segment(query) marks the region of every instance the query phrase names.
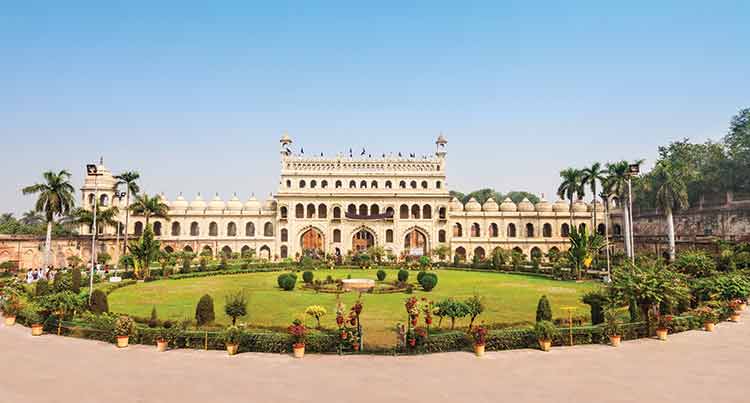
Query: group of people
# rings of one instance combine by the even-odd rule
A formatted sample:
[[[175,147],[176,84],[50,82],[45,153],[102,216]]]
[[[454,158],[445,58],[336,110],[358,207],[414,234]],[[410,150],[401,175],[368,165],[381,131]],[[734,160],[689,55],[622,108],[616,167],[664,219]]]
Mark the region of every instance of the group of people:
[[[26,274],[26,283],[30,284],[36,282],[40,280],[54,281],[54,279],[57,274],[58,270],[54,269],[54,268],[50,266],[46,268],[33,269],[29,269]]]

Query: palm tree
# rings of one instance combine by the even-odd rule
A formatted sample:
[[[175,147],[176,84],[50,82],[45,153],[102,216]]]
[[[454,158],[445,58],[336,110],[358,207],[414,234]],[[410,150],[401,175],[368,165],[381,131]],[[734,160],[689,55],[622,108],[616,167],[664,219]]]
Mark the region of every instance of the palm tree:
[[[119,216],[119,209],[115,206],[107,208],[99,205],[97,200],[96,210],[97,208],[97,225],[102,224],[102,228],[109,226],[116,226],[118,223],[117,217]],[[76,224],[86,226],[93,230],[93,210],[86,208],[75,208],[70,215],[70,220]]]
[[[0,224],[4,224],[14,220],[14,214],[12,213],[4,213],[0,215]]]
[[[593,197],[593,227],[595,232],[597,228],[597,209],[596,211],[597,182],[602,183],[605,179],[607,173],[606,169],[602,169],[602,163],[596,162],[590,167],[584,168],[581,172],[582,176],[581,181],[582,188],[589,184]]]
[[[25,225],[31,226],[40,224],[44,222],[44,217],[35,210],[31,210],[24,213],[19,221],[20,222]]]
[[[675,258],[675,240],[673,211],[686,208],[689,206],[687,186],[683,171],[678,167],[666,160],[663,160],[659,162],[654,170],[655,181],[657,185],[656,202],[658,208],[664,210],[667,223],[667,232],[669,247],[669,259],[672,263]]]
[[[62,170],[57,173],[49,171],[43,173],[44,182],[25,187],[21,190],[24,195],[33,194],[38,194],[38,198],[35,206],[36,211],[44,214],[47,225],[45,244],[45,266],[50,264],[52,228],[55,216],[60,216],[68,214],[75,204],[74,198],[75,190],[69,181],[71,174],[66,170]]]
[[[168,217],[169,207],[163,202],[159,196],[150,197],[148,194],[144,193],[137,196],[135,202],[130,207],[130,211],[135,215],[139,215],[145,217],[145,223],[148,227],[150,217],[169,219]]]
[[[630,226],[631,217],[632,213],[630,209],[628,186],[629,174],[629,167],[630,163],[624,160],[606,164],[606,168],[608,173],[606,178],[608,193],[612,195],[616,195],[623,211],[624,231],[623,231],[625,251],[627,256],[632,256],[635,245],[631,245]],[[644,160],[638,160],[634,164],[641,164]]]
[[[126,215],[125,220],[125,228],[124,241],[123,254],[127,252],[128,238],[128,229],[130,209],[130,194],[137,195],[140,189],[136,181],[140,178],[140,173],[133,171],[128,171],[115,176],[116,181],[116,188],[123,185],[126,186],[126,204],[125,211]],[[119,235],[119,227],[117,232]]]
[[[557,195],[562,199],[569,199],[570,223],[572,229],[573,226],[573,209],[574,197],[580,197],[584,188],[581,184],[581,171],[573,168],[568,168],[561,171],[560,174],[562,181],[557,191]]]

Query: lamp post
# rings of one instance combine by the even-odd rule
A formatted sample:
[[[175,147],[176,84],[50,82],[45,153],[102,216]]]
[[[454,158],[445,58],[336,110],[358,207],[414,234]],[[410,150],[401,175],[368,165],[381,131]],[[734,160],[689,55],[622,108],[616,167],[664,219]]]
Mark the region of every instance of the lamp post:
[[[98,173],[98,169],[96,164],[87,164],[86,168],[87,170],[87,176],[94,176],[94,199],[93,208],[92,231],[91,261],[91,266],[89,276],[90,287],[89,292],[89,302],[90,304],[93,290],[93,279],[96,257],[96,246],[97,224],[97,215],[98,193],[98,178],[101,174]]]
[[[119,260],[120,256],[119,243],[119,239],[121,227],[121,224],[119,220],[117,220],[116,231],[116,245],[115,250],[119,251],[118,252],[118,259],[116,263],[115,264],[115,270],[119,269]],[[115,192],[114,197],[117,197],[120,201],[124,196],[125,198],[126,193],[124,192]]]
[[[630,230],[629,233],[631,249],[630,251],[631,255],[631,261],[634,265],[635,261],[635,255],[634,232],[633,220],[632,197],[632,177],[638,176],[640,169],[640,165],[636,163],[634,164],[630,164],[628,170],[628,191],[629,217],[627,225],[628,225]]]

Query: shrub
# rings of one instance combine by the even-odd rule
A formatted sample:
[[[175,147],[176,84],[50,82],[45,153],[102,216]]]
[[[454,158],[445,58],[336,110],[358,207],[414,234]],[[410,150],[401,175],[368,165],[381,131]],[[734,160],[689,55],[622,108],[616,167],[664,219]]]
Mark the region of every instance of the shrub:
[[[383,269],[377,271],[377,280],[382,282],[383,281],[384,281],[386,277],[386,273]]]
[[[552,322],[546,320],[542,320],[537,322],[534,328],[534,333],[538,340],[551,340],[558,335],[558,330]]]
[[[282,275],[279,280],[279,284],[282,289],[286,291],[293,291],[296,285],[296,276],[294,276],[290,274],[285,274],[287,275]]]
[[[407,281],[409,277],[409,273],[407,270],[401,269],[398,273],[397,278],[399,282],[405,282]]]
[[[130,317],[123,315],[124,316],[119,316],[115,322],[115,335],[121,337],[128,336],[132,335],[135,327],[134,322]]]
[[[28,304],[23,308],[21,312],[20,311],[21,316],[25,318],[25,323],[28,325],[36,325],[42,323],[42,316],[38,313],[38,307],[31,304]]]
[[[460,265],[461,261],[461,259],[459,255],[454,255],[453,260],[453,264],[456,266]]]
[[[91,312],[98,315],[104,313],[108,313],[109,311],[107,295],[103,291],[99,289],[95,289],[91,295],[91,299],[90,308]]]
[[[49,289],[49,284],[47,280],[45,279],[41,279],[37,281],[35,288],[35,295],[36,297],[40,297],[48,294],[50,290]]]
[[[447,317],[451,319],[451,330],[455,329],[455,320],[469,315],[470,309],[464,302],[456,301],[451,298],[435,303],[435,315],[440,318],[439,326],[442,321],[442,318]]]
[[[224,310],[225,310],[226,315],[232,318],[232,326],[236,325],[237,318],[247,316],[247,300],[243,292],[240,291],[235,294],[231,294],[226,297]]]
[[[203,326],[212,323],[215,319],[214,305],[212,297],[207,294],[200,298],[196,308],[195,318],[198,326]]]
[[[242,336],[242,331],[236,326],[233,325],[228,327],[223,333],[222,338],[225,344],[230,345],[235,345],[239,344]]]
[[[610,337],[615,336],[621,336],[622,334],[621,327],[622,329],[622,322],[617,315],[617,310],[613,308],[608,310],[605,314],[604,331],[605,335]]]
[[[591,316],[591,321],[593,325],[597,325],[604,322],[604,306],[608,300],[608,296],[602,291],[598,290],[599,291],[591,291],[584,294],[581,299],[582,302],[590,306]]]
[[[327,314],[327,310],[323,307],[318,305],[313,305],[307,307],[305,311],[306,314],[312,317],[316,320],[317,324],[317,328],[321,328],[320,319]]]
[[[79,267],[74,267],[71,271],[71,291],[75,293],[80,293],[80,292],[82,277],[81,271]]]
[[[484,312],[485,306],[483,299],[479,295],[474,295],[466,300],[465,303],[469,309],[468,314],[470,318],[469,330],[471,331],[473,324],[475,320],[480,314]]]
[[[507,256],[507,252],[506,252],[502,249],[498,248],[493,252],[492,259],[492,267],[498,270],[501,269],[504,264],[505,264]]]
[[[425,268],[429,266],[430,266],[431,262],[430,258],[427,256],[421,256],[419,259],[419,263],[420,267]]]
[[[155,328],[159,326],[159,322],[157,312],[155,306],[153,306],[152,309],[148,323],[149,328]]]
[[[52,288],[53,293],[58,293],[66,291],[71,291],[72,287],[72,283],[71,276],[67,274],[62,273],[58,273],[55,277]]]
[[[552,312],[551,307],[549,301],[545,294],[539,300],[536,312],[536,322],[545,321],[552,321]]]
[[[673,264],[674,270],[692,277],[708,277],[715,274],[717,268],[716,261],[709,254],[704,251],[696,250],[689,250],[679,254]]]
[[[21,312],[22,306],[20,299],[17,295],[12,294],[5,297],[0,304],[0,309],[6,317],[11,316],[17,316]]]
[[[313,282],[314,276],[313,272],[311,271],[305,271],[303,274],[303,280],[306,284],[310,284]]]
[[[432,290],[437,285],[438,281],[438,276],[434,273],[430,273],[420,272],[422,275],[421,279],[419,282],[423,289],[428,292]]]

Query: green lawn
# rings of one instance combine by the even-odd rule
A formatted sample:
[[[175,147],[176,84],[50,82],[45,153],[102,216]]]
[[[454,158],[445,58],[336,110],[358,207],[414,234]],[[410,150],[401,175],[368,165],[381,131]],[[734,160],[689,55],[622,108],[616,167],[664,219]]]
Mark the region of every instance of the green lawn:
[[[249,325],[285,327],[309,305],[323,305],[329,313],[322,320],[324,327],[335,328],[336,295],[299,290],[288,292],[277,289],[276,279],[280,272],[207,277],[179,280],[165,280],[139,284],[114,291],[109,297],[110,311],[149,317],[152,307],[156,306],[160,319],[179,319],[193,318],[196,304],[202,295],[208,293],[214,298],[217,323],[230,324],[230,319],[223,314],[225,295],[242,289],[248,297],[248,316],[240,321]],[[479,320],[488,323],[508,323],[534,320],[536,305],[540,296],[547,295],[550,300],[555,318],[565,316],[562,307],[575,306],[578,314],[588,314],[588,307],[580,303],[579,298],[586,291],[597,286],[593,283],[562,282],[531,276],[491,273],[438,270],[439,282],[432,292],[415,291],[412,295],[418,298],[426,297],[435,301],[449,297],[464,299],[476,293],[484,297],[487,309]],[[361,316],[367,344],[392,345],[395,340],[394,325],[405,320],[404,300],[410,295],[400,293],[384,295],[362,294],[364,309]],[[353,278],[376,278],[375,270],[319,270],[315,272],[316,279],[323,279],[329,274],[336,278],[346,278],[350,273]],[[356,293],[348,293],[341,296],[345,306],[350,307],[357,297]],[[397,271],[388,271],[387,281],[395,279]],[[417,272],[410,272],[410,281],[415,281]],[[467,320],[456,323],[467,327]],[[298,273],[299,286],[302,275]],[[308,325],[313,325],[313,321],[308,319]],[[450,325],[444,321],[443,327]]]

